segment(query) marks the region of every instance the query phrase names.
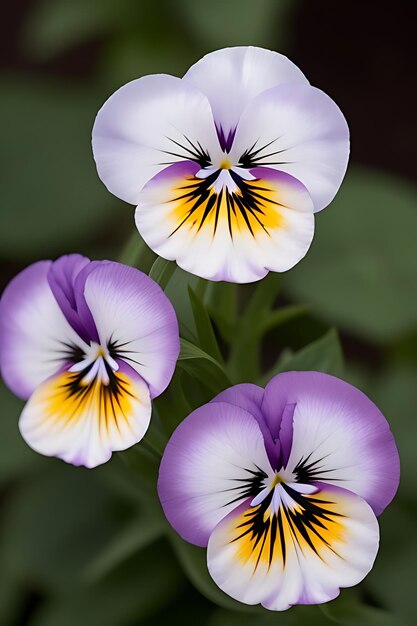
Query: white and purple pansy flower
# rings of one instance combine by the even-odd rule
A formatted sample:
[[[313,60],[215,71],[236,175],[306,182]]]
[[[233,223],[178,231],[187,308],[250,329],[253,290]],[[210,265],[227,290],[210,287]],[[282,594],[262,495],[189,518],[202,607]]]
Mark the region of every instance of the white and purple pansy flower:
[[[179,352],[178,324],[173,307],[159,286],[139,270],[111,261],[93,261],[74,253],[54,261],[46,260],[32,264],[15,277],[4,291],[0,303],[0,361],[2,377],[12,391],[27,402],[20,417],[19,426],[22,436],[33,449],[48,456],[56,456],[69,463],[93,467],[108,461],[113,451],[124,450],[141,440],[148,427],[151,414],[151,399],[161,394],[170,382]]]
[[[166,448],[160,468],[158,491],[165,514],[173,527],[184,539],[196,545],[208,547],[207,559],[209,572],[220,588],[235,599],[251,605],[259,603],[270,610],[284,610],[296,604],[319,604],[337,597],[341,588],[359,583],[371,569],[378,550],[379,534],[377,517],[395,496],[399,480],[399,461],[395,443],[386,420],[378,409],[362,392],[335,377],[315,372],[290,372],[277,375],[264,389],[252,384],[241,384],[224,391],[211,402],[191,413],[175,431]]]
[[[93,148],[99,176],[113,194],[136,206],[136,226],[147,244],[163,258],[176,261],[183,269],[207,279],[245,283],[259,280],[270,271],[286,271],[302,259],[310,246],[314,231],[314,213],[329,205],[338,189],[346,172],[349,150],[349,131],[344,117],[336,104],[324,93],[311,85],[300,70],[283,55],[256,47],[234,47],[212,52],[191,67],[182,79],[164,74],[146,76],[126,84],[112,95],[98,113],[93,130]]]

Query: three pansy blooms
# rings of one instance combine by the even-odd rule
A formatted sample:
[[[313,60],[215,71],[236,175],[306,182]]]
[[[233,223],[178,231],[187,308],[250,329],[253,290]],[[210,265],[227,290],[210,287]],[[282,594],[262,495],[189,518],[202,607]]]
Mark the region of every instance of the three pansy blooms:
[[[136,206],[136,225],[143,239],[157,254],[206,279],[245,283],[261,279],[270,271],[287,271],[304,257],[312,241],[315,213],[330,204],[344,177],[349,153],[349,130],[340,109],[326,94],[310,85],[300,70],[283,55],[258,48],[237,47],[210,53],[190,68],[182,79],[166,75],[147,76],[131,82],[113,94],[98,113],[93,130],[93,148],[99,176],[113,194]],[[221,589],[239,601],[281,611],[297,604],[325,603],[338,595],[341,587],[356,585],[371,569],[379,546],[378,516],[394,497],[399,482],[399,460],[394,440],[384,416],[362,392],[334,377],[316,372],[285,372],[273,378],[264,389],[251,383],[233,386],[187,416],[169,440],[160,465],[158,492],[167,520],[186,541],[207,548],[208,571]],[[53,261],[38,261],[18,274],[5,289],[0,304],[1,371],[4,381],[15,394],[27,401],[18,424],[23,437],[37,452],[91,468],[140,441],[149,426],[152,399],[163,392],[172,378],[179,352],[179,329],[174,309],[161,288],[141,271],[112,261],[93,261],[73,253]]]

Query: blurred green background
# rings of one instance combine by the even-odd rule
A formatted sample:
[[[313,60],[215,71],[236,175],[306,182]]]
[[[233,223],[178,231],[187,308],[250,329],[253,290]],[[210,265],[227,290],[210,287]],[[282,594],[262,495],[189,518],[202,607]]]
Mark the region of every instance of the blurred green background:
[[[29,262],[75,251],[97,258],[118,258],[133,230],[133,209],[108,194],[96,175],[90,148],[90,132],[96,110],[118,86],[145,73],[162,72],[180,75],[205,52],[229,45],[260,45],[288,54],[310,80],[334,98],[348,119],[352,135],[352,159],[345,181],[333,205],[316,219],[316,237],[308,256],[289,274],[266,283],[272,309],[267,311],[259,334],[262,372],[250,371],[240,356],[259,349],[245,342],[250,316],[236,318],[232,300],[237,292],[207,289],[200,291],[225,354],[229,332],[242,340],[228,362],[235,380],[264,376],[267,371],[309,368],[335,373],[356,384],[376,401],[389,419],[400,449],[403,476],[397,499],[381,518],[382,541],[377,563],[363,585],[323,608],[296,608],[282,615],[235,604],[212,585],[204,568],[204,553],[167,534],[155,494],[156,463],[139,447],[90,472],[37,456],[19,439],[17,421],[22,404],[2,386],[0,390],[0,624],[6,626],[40,626],[176,624],[207,626],[320,625],[339,623],[355,626],[392,626],[414,624],[417,607],[415,576],[417,565],[417,282],[415,152],[416,145],[412,2],[355,3],[344,0],[174,0],[21,0],[2,9],[0,104],[1,135],[0,200],[0,253],[2,286]],[[190,315],[185,298],[190,277],[177,272],[168,292],[184,320]],[[240,302],[263,295],[253,286],[238,288]],[[156,418],[169,420],[168,401],[156,405]],[[189,338],[199,335],[196,319],[190,319]],[[178,403],[179,378],[174,378],[171,395]],[[183,376],[197,375],[184,367]]]

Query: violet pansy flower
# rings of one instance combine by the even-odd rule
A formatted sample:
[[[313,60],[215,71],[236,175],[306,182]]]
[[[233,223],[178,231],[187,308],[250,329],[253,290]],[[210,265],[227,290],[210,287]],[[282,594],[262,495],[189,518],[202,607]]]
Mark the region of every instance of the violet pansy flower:
[[[156,283],[140,271],[115,262],[90,260],[76,253],[51,261],[42,261],[32,264],[15,277],[4,291],[0,303],[0,362],[3,380],[15,394],[28,401],[20,417],[19,427],[23,437],[32,448],[45,455],[58,457],[72,464],[92,467],[108,461],[113,451],[126,449],[141,440],[148,427],[151,414],[151,399],[162,393],[171,379],[179,352],[178,324],[172,305]]]
[[[147,244],[160,256],[177,262],[183,269],[208,279],[244,283],[259,280],[270,271],[286,271],[302,259],[311,244],[314,230],[314,214],[330,203],[342,182],[348,162],[349,132],[343,115],[335,103],[322,91],[310,85],[303,73],[285,56],[268,50],[252,47],[237,47],[220,50],[207,55],[189,69],[182,79],[164,74],[146,76],[123,86],[110,97],[98,113],[93,130],[93,149],[99,175],[111,193],[136,206],[136,226]]]
[[[295,604],[313,604],[326,602],[338,596],[340,588],[358,584],[371,569],[378,550],[379,534],[377,518],[395,495],[399,479],[399,460],[394,440],[386,420],[378,409],[362,392],[335,377],[315,372],[289,372],[275,376],[264,389],[252,384],[241,384],[224,391],[211,402],[191,413],[177,428],[167,446],[161,463],[158,490],[164,511],[171,524],[184,539],[196,545],[208,547],[207,558],[209,572],[220,588],[234,598],[250,605],[259,603],[271,610],[284,610]]]

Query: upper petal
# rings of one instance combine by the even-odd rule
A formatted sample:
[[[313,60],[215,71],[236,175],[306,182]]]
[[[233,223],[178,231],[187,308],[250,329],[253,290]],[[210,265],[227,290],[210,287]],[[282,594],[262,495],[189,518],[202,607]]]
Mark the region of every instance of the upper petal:
[[[100,343],[106,346],[111,344],[112,350],[135,370],[149,386],[152,398],[158,395],[169,385],[179,353],[179,334],[177,318],[172,305],[160,287],[145,274],[134,268],[114,262],[103,262],[96,264],[93,270],[86,276],[83,293],[86,304],[91,312],[98,332]]]
[[[106,385],[97,378],[88,383],[82,381],[83,373],[64,371],[43,382],[31,396],[20,417],[19,428],[23,437],[32,448],[41,454],[58,457],[69,463],[92,468],[109,460],[113,451],[123,450],[133,445],[142,439],[148,427],[151,415],[151,405],[148,386],[132,368],[122,363],[118,371],[112,374],[110,383]]]
[[[77,333],[88,343],[92,340],[97,341],[97,332],[90,313],[82,301],[82,291],[84,284],[83,282],[80,290],[76,290],[76,285],[79,284],[80,275],[85,276],[95,264],[86,257],[76,254],[71,254],[62,256],[52,263],[48,272],[48,279],[49,285],[60,308],[68,321]]]
[[[189,69],[184,76],[184,80],[191,83],[207,96],[210,102],[217,128],[222,130],[225,136],[237,126],[240,116],[250,100],[262,92],[274,86],[284,83],[309,83],[300,69],[285,56],[276,52],[261,48],[248,46],[221,49],[206,55]]]
[[[52,265],[52,261],[40,261],[31,265],[18,274],[5,289],[0,302],[0,359],[2,375],[6,383],[15,394],[24,399],[28,398],[38,385],[61,368],[63,363],[68,360],[71,347],[85,347],[84,342],[78,335],[68,322],[51,290],[48,280],[48,273]]]
[[[250,102],[241,117],[236,133],[231,153],[232,161],[237,162],[243,159],[243,163],[274,168],[290,174],[303,183],[312,198],[315,211],[319,211],[330,203],[340,186],[346,171],[349,154],[349,131],[345,118],[335,102],[323,92],[309,85],[301,84],[284,84],[265,91]],[[247,152],[254,154],[252,160],[248,158]]]
[[[275,425],[280,423],[282,412],[290,405],[293,416],[293,427],[292,438],[288,436],[289,455],[287,470],[295,474],[302,483],[308,480],[318,480],[344,487],[358,494],[369,503],[378,516],[396,494],[399,480],[399,459],[394,439],[386,420],[377,407],[362,392],[340,379],[319,372],[285,372],[273,378],[266,386],[262,409],[273,431]]]
[[[230,404],[221,402],[212,402],[194,411],[176,429],[166,447],[160,468],[158,484],[158,493],[166,516],[173,527],[186,540],[197,545],[205,546],[212,531],[218,522],[232,510],[255,489],[254,496],[257,491],[262,475],[272,472],[265,450],[263,437],[257,422],[248,412]]]
[[[262,403],[265,389],[257,385],[248,383],[242,383],[231,387],[219,393],[211,402],[225,402],[241,408],[249,412],[257,421],[264,438],[264,442],[267,454],[272,466],[276,467],[277,461],[280,455],[280,443],[278,438],[274,440],[271,432],[262,411]]]
[[[94,124],[92,136],[94,156],[100,178],[111,192],[129,203],[138,204],[138,195],[145,183],[170,163],[194,158],[198,160],[205,153],[209,159],[217,156],[220,150],[209,102],[206,97],[192,85],[175,77],[163,74],[147,76],[133,81],[120,88],[108,99],[98,113]]]
[[[234,598],[249,605],[260,604],[271,610],[285,610],[296,604],[318,604],[334,599],[339,593],[340,587],[350,587],[360,582],[372,567],[378,549],[379,533],[377,520],[372,510],[364,500],[347,490],[324,486],[319,492],[303,496],[293,492],[296,502],[290,497],[281,502],[277,511],[266,509],[260,505],[251,507],[247,500],[219,523],[210,537],[207,557],[210,574],[221,589]]]

